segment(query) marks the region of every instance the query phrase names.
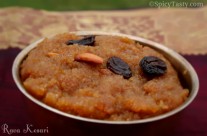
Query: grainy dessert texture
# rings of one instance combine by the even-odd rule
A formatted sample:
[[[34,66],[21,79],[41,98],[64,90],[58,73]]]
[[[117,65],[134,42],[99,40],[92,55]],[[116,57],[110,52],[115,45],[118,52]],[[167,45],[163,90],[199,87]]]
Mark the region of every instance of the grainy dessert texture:
[[[83,38],[83,37],[65,33],[57,35],[53,38],[49,39],[44,39],[36,48],[31,51],[21,65],[20,74],[23,84],[27,91],[37,98],[45,103],[62,111],[72,114],[84,117],[106,120],[137,120],[154,116],[167,112],[181,105],[186,99],[189,93],[188,89],[184,89],[181,85],[177,73],[170,63],[163,55],[152,49],[146,46],[142,46],[134,41],[124,37],[110,36],[95,36],[95,41],[94,46],[84,46],[76,44],[70,45],[66,44],[68,40],[77,40]],[[152,77],[145,74],[138,63],[146,56],[154,56],[163,60],[167,67],[166,72],[162,75]],[[114,56],[119,57],[130,67],[131,73],[130,77],[126,79],[121,75],[115,73],[107,68],[107,60]],[[79,54],[92,54],[104,59],[98,63],[87,61],[80,61],[75,59],[77,55],[82,56]]]

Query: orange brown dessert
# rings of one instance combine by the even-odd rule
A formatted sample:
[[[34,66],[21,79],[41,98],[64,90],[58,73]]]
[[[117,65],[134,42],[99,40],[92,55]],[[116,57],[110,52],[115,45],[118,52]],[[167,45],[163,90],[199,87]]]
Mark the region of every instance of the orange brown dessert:
[[[26,90],[39,100],[53,107],[70,114],[90,118],[105,120],[137,120],[151,117],[165,113],[174,109],[183,103],[187,98],[189,93],[188,89],[183,88],[178,78],[178,74],[169,61],[161,54],[153,49],[146,46],[143,46],[136,42],[125,37],[111,36],[80,36],[64,33],[66,34],[60,34],[50,39],[45,39],[34,49],[30,52],[21,65],[20,73],[21,79]]]

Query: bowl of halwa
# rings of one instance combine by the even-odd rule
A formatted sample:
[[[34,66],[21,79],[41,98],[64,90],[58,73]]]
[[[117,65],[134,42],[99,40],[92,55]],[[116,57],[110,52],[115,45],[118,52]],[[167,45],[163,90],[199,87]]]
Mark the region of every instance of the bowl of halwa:
[[[107,124],[133,124],[150,122],[166,118],[175,114],[187,107],[193,101],[197,94],[199,86],[199,82],[198,77],[194,69],[189,62],[176,52],[162,45],[139,37],[117,33],[98,32],[90,31],[79,31],[77,32],[65,33],[41,39],[31,44],[20,52],[13,63],[12,73],[15,82],[20,91],[31,101],[49,111],[64,117],[89,122]]]

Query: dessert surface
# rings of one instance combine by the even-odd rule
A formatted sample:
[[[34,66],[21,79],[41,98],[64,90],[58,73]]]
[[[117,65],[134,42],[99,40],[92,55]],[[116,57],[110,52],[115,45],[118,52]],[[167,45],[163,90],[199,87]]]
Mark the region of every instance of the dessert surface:
[[[20,73],[23,84],[27,91],[40,100],[49,105],[67,113],[89,118],[108,120],[136,120],[159,115],[172,110],[182,104],[185,100],[189,93],[188,89],[184,89],[180,82],[176,71],[167,59],[160,53],[146,46],[143,46],[136,42],[125,37],[109,36],[88,36],[84,37],[64,33],[66,34],[60,34],[50,39],[43,40],[36,48],[31,51],[21,65]]]

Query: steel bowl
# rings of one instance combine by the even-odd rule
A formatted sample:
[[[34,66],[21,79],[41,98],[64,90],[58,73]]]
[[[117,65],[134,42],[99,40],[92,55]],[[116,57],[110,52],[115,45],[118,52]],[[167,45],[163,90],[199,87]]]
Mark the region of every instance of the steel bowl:
[[[24,87],[21,81],[20,76],[20,66],[22,62],[31,50],[35,48],[44,38],[41,39],[31,44],[24,49],[18,54],[13,63],[12,72],[13,78],[16,84],[19,89],[26,97],[31,102],[35,103],[36,107],[41,107],[40,110],[42,110],[46,111],[45,115],[51,114],[57,118],[62,118],[63,120],[67,118],[71,119],[85,122],[89,122],[101,124],[137,124],[156,121],[159,120],[169,117],[181,111],[189,105],[195,98],[198,92],[199,88],[199,80],[197,74],[191,64],[184,58],[176,52],[171,49],[170,49],[163,45],[146,39],[135,36],[117,33],[113,33],[94,31],[79,31],[75,32],[70,32],[77,35],[85,36],[88,35],[104,35],[115,36],[128,37],[128,38],[136,41],[143,45],[153,48],[164,55],[171,63],[177,71],[182,82],[185,87],[189,89],[190,93],[186,101],[181,105],[173,110],[163,114],[157,116],[144,119],[129,121],[111,121],[94,119],[82,117],[63,112],[59,110],[47,105],[34,97],[29,93],[27,91]],[[54,36],[49,36],[52,37]]]

